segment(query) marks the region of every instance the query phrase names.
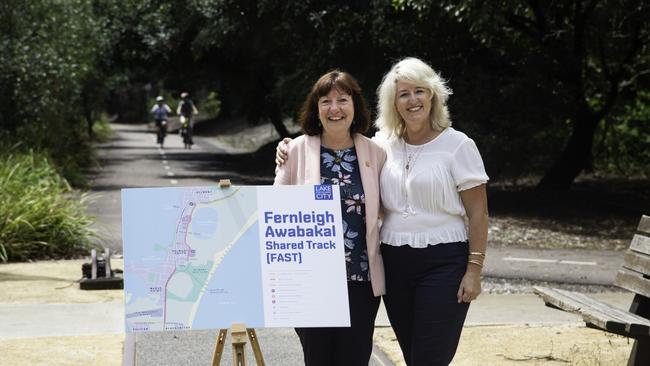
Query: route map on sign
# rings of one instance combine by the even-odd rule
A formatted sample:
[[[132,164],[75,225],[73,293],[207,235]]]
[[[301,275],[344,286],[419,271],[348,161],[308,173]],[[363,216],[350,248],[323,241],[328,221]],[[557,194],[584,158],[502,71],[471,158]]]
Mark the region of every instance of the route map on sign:
[[[122,194],[122,207],[125,272],[125,319],[127,332],[227,328],[234,322],[244,322],[249,327],[282,326],[297,326],[319,322],[321,309],[316,305],[323,300],[313,288],[332,287],[330,294],[326,288],[323,295],[334,298],[333,303],[340,315],[323,316],[323,324],[344,326],[348,323],[344,260],[342,247],[335,244],[341,235],[340,220],[340,203],[336,200],[316,201],[314,186],[288,187],[202,187],[123,189]],[[284,191],[287,198],[295,198],[299,190],[311,198],[298,200],[303,204],[282,205],[291,207],[279,209],[277,201]],[[310,224],[285,223],[282,219],[294,218]],[[343,286],[329,285],[333,278],[343,278]],[[330,235],[326,238],[295,237],[297,233],[304,235]],[[286,235],[292,233],[291,243],[278,235]]]

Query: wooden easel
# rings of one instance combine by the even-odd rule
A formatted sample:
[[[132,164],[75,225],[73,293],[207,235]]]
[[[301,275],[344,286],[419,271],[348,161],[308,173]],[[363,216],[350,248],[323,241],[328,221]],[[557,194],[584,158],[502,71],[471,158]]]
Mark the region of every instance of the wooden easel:
[[[246,325],[242,323],[232,323],[231,330],[232,355],[233,359],[232,366],[246,366],[245,350],[245,346],[247,342],[247,336],[250,340],[257,366],[265,366],[265,364],[254,328],[246,328]],[[212,366],[219,366],[223,354],[223,350],[228,329],[220,329],[213,354]],[[227,188],[232,185],[229,179],[221,179],[219,182],[219,188]]]
[[[265,366],[265,364],[258,341],[255,330],[252,328],[246,328],[245,324],[241,323],[234,323],[231,328],[232,346],[232,366],[246,366],[245,350],[245,346],[247,342],[247,336],[250,340],[257,366]],[[212,366],[219,366],[220,364],[226,337],[228,329],[220,329],[214,351],[213,355]]]

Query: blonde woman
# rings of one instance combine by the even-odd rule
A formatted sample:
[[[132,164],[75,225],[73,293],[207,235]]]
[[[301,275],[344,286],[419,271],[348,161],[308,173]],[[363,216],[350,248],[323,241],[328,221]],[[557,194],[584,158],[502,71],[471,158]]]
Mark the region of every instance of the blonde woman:
[[[446,103],[451,93],[440,76],[427,64],[416,58],[407,58],[395,64],[385,76],[378,90],[379,111],[376,123],[388,157],[380,181],[384,218],[380,235],[382,253],[385,261],[387,291],[384,300],[390,321],[394,329],[404,357],[408,365],[449,365],[456,350],[469,304],[481,291],[480,275],[486,251],[488,219],[486,188],[487,176],[484,169],[482,159],[474,142],[464,134],[452,128]],[[469,224],[465,227],[465,216]]]

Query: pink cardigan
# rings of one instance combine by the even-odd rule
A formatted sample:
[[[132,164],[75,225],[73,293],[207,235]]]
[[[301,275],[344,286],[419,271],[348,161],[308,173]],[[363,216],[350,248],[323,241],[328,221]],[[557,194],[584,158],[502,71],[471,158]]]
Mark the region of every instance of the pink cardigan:
[[[386,155],[383,149],[364,136],[356,133],[353,138],[360,169],[360,173],[365,196],[366,226],[366,238],[369,263],[369,272],[374,296],[380,296],[385,294],[385,281],[383,260],[379,248],[379,233],[378,222],[380,207],[379,175],[386,159]],[[274,185],[293,185],[320,184],[321,177],[320,172],[320,135],[312,136],[303,135],[290,142],[288,149],[290,157],[284,165],[276,168],[276,174]]]

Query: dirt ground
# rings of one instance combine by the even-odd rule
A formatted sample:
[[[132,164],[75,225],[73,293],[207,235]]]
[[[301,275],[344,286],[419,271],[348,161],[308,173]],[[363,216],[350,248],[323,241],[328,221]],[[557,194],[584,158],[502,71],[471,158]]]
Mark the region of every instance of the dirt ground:
[[[590,176],[580,177],[570,191],[539,191],[531,184],[518,186],[501,182],[491,182],[488,186],[488,202],[490,213],[489,236],[489,246],[537,248],[550,248],[620,250],[626,249],[635,231],[642,214],[650,214],[650,179],[634,179],[624,180],[611,178],[607,179]]]
[[[625,365],[633,344],[626,338],[583,327],[567,326],[477,326],[464,328],[458,350],[451,365],[586,365]],[[375,334],[375,342],[396,366],[404,366],[405,364],[391,328],[377,328]]]
[[[123,291],[111,290],[83,291],[79,290],[78,280],[82,277],[81,266],[86,260],[74,260],[43,261],[28,263],[20,263],[0,264],[0,303],[21,303],[32,304],[55,303],[83,303],[123,301]],[[123,260],[114,258],[111,262],[113,268],[123,268]]]
[[[36,338],[0,340],[0,365],[5,366],[73,366],[86,365],[109,366],[122,364],[122,351],[124,335],[120,334],[111,334],[109,335],[73,336],[59,337],[42,337]]]

